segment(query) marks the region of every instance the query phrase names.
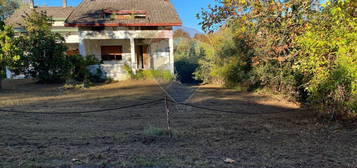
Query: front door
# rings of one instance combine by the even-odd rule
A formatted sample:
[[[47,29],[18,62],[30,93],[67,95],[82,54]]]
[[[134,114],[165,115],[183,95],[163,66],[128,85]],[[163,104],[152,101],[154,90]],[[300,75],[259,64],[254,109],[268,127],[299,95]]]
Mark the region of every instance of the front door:
[[[149,69],[150,67],[150,63],[149,46],[147,45],[139,45],[137,46],[136,47],[136,52],[138,69]]]

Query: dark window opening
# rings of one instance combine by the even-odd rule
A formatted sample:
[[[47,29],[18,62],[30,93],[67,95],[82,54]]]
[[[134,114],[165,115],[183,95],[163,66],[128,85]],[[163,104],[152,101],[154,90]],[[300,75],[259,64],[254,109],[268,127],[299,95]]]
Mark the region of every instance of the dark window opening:
[[[104,13],[104,17],[105,19],[116,20],[122,20],[139,19],[145,19],[146,17],[146,13],[145,11],[137,10],[132,11],[130,10],[123,10],[119,11],[111,10],[104,10],[103,13]]]
[[[110,61],[114,60],[119,61],[123,59],[122,56],[122,46],[102,46],[101,49],[101,56],[103,61]]]

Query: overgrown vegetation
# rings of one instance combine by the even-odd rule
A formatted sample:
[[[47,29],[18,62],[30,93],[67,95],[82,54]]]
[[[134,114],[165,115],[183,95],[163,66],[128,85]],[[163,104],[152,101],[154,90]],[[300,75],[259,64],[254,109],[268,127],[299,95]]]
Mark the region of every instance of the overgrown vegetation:
[[[2,79],[5,75],[5,68],[11,66],[16,65],[17,61],[19,58],[20,48],[17,47],[16,44],[19,41],[13,36],[15,36],[14,32],[11,27],[5,25],[4,20],[12,14],[20,5],[24,4],[25,3],[21,0],[0,0],[0,90],[2,87]]]
[[[64,38],[61,34],[57,33],[51,31],[53,19],[47,16],[45,12],[39,12],[33,11],[24,15],[25,22],[24,26],[26,33],[19,34],[19,37],[15,37],[15,33],[11,27],[0,24],[1,33],[0,34],[0,56],[1,64],[0,63],[1,74],[3,77],[5,68],[6,67],[17,73],[23,73],[36,79],[42,83],[62,83],[66,82],[69,85],[79,85],[84,83],[88,84],[90,83],[105,82],[105,76],[99,65],[101,63],[93,56],[88,56],[84,57],[80,55],[66,55],[65,52],[67,49]],[[93,65],[98,65],[97,67],[89,67]]]
[[[357,42],[357,24],[355,7],[351,6],[352,1],[340,1],[334,2],[328,2],[321,14],[317,13],[310,16],[303,35],[298,37],[296,41],[299,48],[297,51],[298,57],[294,68],[303,73],[304,86],[309,94],[308,100],[319,109],[333,114],[333,117],[342,115],[357,111],[357,54],[356,50]]]
[[[66,79],[73,80],[79,82],[88,81],[97,83],[104,82],[105,80],[103,73],[104,73],[100,67],[92,67],[94,72],[90,72],[90,66],[100,64],[100,62],[95,56],[91,55],[84,57],[80,55],[70,55],[72,56],[67,56],[67,62],[70,66],[70,71],[69,78]]]
[[[15,36],[14,32],[11,27],[7,26],[1,21],[0,22],[0,90],[2,86],[1,83],[2,79],[5,75],[5,71],[6,67],[16,67],[20,58],[21,53],[21,49],[17,46],[18,41],[19,40],[15,38]]]
[[[183,30],[181,29],[177,29],[174,34],[175,42],[176,43],[174,51],[175,57],[175,68],[178,80],[185,83],[193,83],[200,82],[195,79],[194,74],[198,67],[198,60],[202,57],[203,57],[204,52],[200,46],[201,46],[202,42],[195,38],[191,38],[190,35]]]
[[[202,53],[198,60],[198,67],[195,73],[195,77],[207,83],[218,83],[228,87],[238,87],[250,90],[261,88],[267,88],[273,91],[287,95],[299,101],[304,102],[324,114],[337,118],[345,117],[356,112],[357,102],[356,82],[357,78],[357,56],[356,52],[357,40],[355,4],[349,0],[328,1],[323,5],[319,5],[318,1],[303,0],[277,1],[273,0],[269,1],[226,0],[217,2],[216,6],[210,6],[208,10],[204,10],[197,16],[202,20],[201,24],[203,29],[208,32],[209,40],[199,45],[199,49]]]
[[[68,77],[71,68],[67,61],[65,53],[67,49],[64,37],[57,33],[51,32],[52,22],[52,18],[48,17],[45,12],[39,12],[33,11],[25,17],[25,25],[26,33],[20,35],[20,39],[22,48],[24,51],[22,58],[23,65],[26,73],[34,78],[38,79],[41,83],[51,83],[64,82]]]
[[[168,70],[140,70],[136,72],[134,72],[130,66],[126,64],[125,66],[124,64],[124,69],[129,75],[131,79],[136,80],[156,80],[171,81],[175,79],[175,76]]]

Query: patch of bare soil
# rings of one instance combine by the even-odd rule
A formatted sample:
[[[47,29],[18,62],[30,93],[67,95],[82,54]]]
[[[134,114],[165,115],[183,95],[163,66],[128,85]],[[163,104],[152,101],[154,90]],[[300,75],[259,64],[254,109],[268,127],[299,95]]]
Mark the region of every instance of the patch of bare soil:
[[[289,167],[304,168],[357,168],[357,127],[356,122],[344,123],[324,123],[318,122],[311,118],[309,111],[291,111],[299,108],[299,105],[269,96],[250,93],[244,93],[208,85],[200,87],[190,101],[196,105],[230,111],[262,113],[262,115],[244,115],[223,113],[191,108],[178,111],[174,104],[170,104],[173,131],[175,135],[172,139],[159,131],[166,127],[166,116],[163,103],[148,105],[122,110],[89,114],[62,115],[16,114],[0,112],[0,167],[61,167],[90,168],[94,167],[137,168],[216,168],[285,168]],[[162,90],[153,81],[130,81],[94,87],[89,89],[62,91],[58,85],[39,85],[32,82],[20,82],[6,81],[4,90],[0,92],[0,108],[33,111],[39,112],[44,111],[80,111],[123,106],[155,100],[164,97]],[[278,114],[263,115],[263,113],[282,112]],[[227,157],[235,161],[231,163],[226,163]],[[157,128],[150,132],[150,128]]]

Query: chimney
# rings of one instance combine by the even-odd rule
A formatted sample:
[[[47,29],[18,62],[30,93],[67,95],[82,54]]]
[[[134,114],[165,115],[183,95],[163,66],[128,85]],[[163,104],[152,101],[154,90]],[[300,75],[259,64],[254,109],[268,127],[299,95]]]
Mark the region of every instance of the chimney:
[[[35,7],[34,2],[34,0],[28,0],[30,1],[29,5],[30,3],[30,8],[33,9]]]
[[[67,0],[63,0],[63,6],[64,8],[67,7]]]

